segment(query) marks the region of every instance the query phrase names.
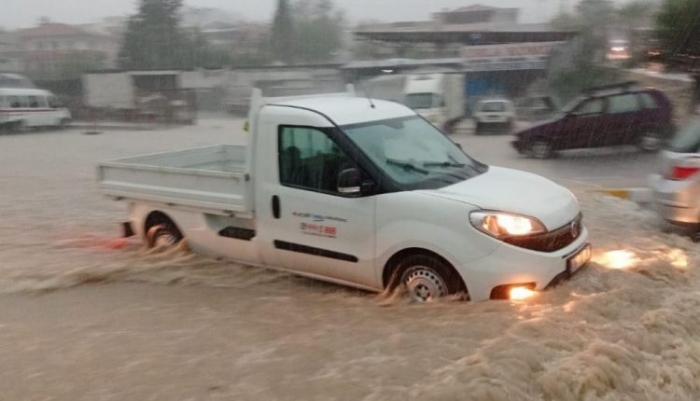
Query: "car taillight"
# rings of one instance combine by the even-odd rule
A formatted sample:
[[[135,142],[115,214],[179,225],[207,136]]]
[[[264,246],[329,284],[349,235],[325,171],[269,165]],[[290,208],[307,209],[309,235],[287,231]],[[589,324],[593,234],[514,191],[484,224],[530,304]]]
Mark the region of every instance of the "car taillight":
[[[686,180],[700,171],[700,167],[696,166],[674,166],[672,170],[670,178],[674,180]]]

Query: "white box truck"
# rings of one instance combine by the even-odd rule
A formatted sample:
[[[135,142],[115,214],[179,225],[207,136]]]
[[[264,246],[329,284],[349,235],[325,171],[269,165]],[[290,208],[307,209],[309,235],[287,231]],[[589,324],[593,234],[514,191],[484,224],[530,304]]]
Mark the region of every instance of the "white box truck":
[[[446,72],[448,73],[428,73],[412,74],[407,77],[405,89],[405,104],[436,126],[446,132],[450,132],[455,124],[465,116],[465,82],[463,74]]]
[[[466,155],[457,145],[410,109],[396,103],[341,94],[336,96],[263,98],[259,90],[254,91],[247,146],[224,145],[117,160],[99,165],[99,181],[103,194],[128,203],[127,234],[136,234],[151,246],[172,246],[185,239],[192,251],[247,264],[279,269],[310,277],[379,292],[401,286],[417,302],[452,294],[461,294],[473,300],[519,297],[542,290],[575,273],[592,257],[577,199],[566,189],[537,175],[483,164]]]

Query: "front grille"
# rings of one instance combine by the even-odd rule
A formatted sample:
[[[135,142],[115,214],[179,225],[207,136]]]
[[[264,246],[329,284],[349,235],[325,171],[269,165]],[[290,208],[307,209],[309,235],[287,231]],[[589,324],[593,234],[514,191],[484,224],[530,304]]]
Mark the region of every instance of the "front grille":
[[[545,252],[549,253],[558,251],[566,247],[579,238],[583,231],[582,218],[582,214],[579,214],[576,219],[564,226],[556,230],[547,233],[525,237],[516,237],[506,238],[505,242],[515,246],[540,252]]]

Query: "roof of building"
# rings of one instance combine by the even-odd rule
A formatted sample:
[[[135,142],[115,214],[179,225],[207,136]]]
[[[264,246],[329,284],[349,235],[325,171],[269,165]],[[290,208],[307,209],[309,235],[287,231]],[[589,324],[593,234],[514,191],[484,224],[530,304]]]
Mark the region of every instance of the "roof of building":
[[[432,21],[411,22],[388,24],[381,24],[361,25],[353,32],[358,36],[370,39],[391,42],[455,43],[474,44],[487,44],[556,41],[567,40],[574,36],[576,32],[570,32],[553,30],[548,24],[525,24],[489,23],[467,24],[442,24]]]
[[[490,6],[479,4],[475,4],[471,5],[458,8],[447,12],[465,12],[480,11],[501,10],[505,8],[502,8]]]
[[[55,37],[94,36],[105,36],[105,35],[75,26],[66,24],[49,22],[50,23],[43,23],[36,27],[26,29],[19,31],[18,35],[23,38]]]
[[[328,117],[336,124],[340,126],[348,125],[406,117],[415,116],[415,113],[410,109],[400,104],[392,102],[379,100],[373,100],[374,108],[366,98],[360,97],[309,97],[272,103],[271,106],[288,106],[306,109],[320,113]]]

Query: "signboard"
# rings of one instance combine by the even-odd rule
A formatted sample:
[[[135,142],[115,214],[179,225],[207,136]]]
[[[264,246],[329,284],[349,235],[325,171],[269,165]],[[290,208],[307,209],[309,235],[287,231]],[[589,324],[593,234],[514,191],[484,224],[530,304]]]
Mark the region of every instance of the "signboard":
[[[548,59],[554,48],[565,42],[540,42],[536,43],[524,43],[512,44],[467,46],[463,47],[461,53],[462,62],[466,71],[495,71],[518,70],[546,69]]]

